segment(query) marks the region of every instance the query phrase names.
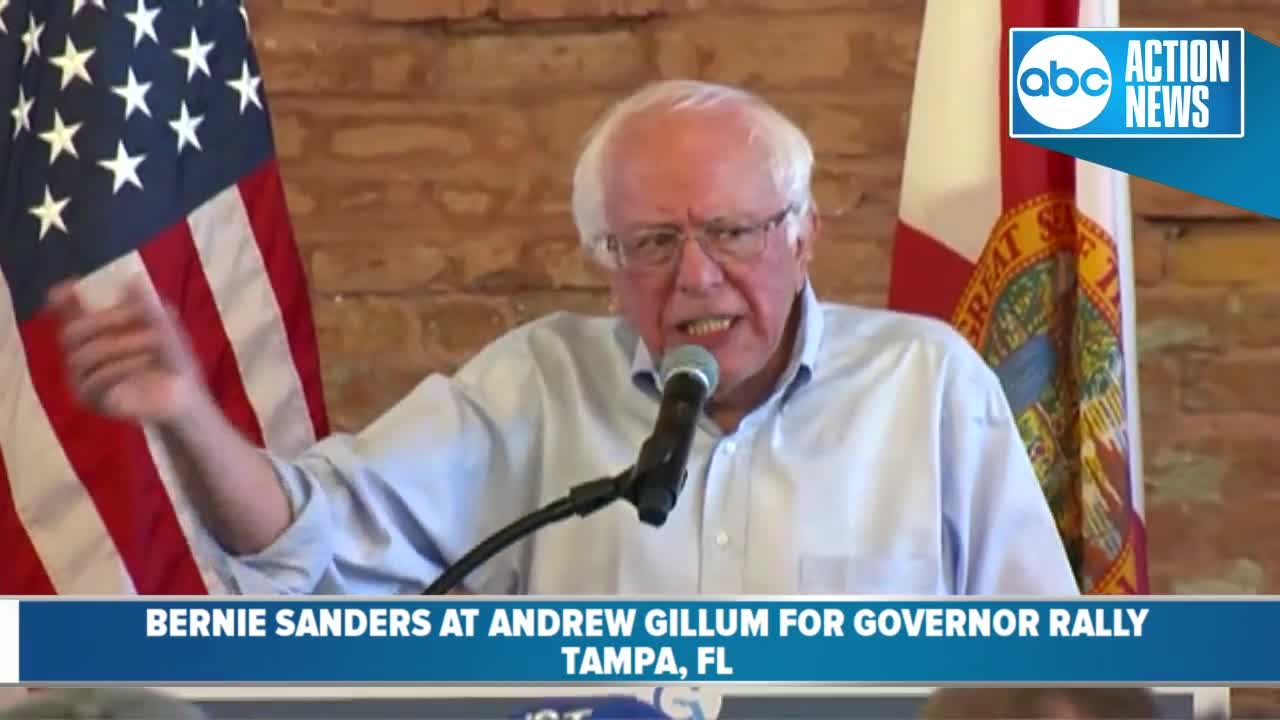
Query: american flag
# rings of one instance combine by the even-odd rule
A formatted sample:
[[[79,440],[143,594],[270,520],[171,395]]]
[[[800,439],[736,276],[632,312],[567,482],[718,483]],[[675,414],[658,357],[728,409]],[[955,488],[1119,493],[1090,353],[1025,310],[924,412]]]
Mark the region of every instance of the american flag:
[[[105,418],[77,404],[66,383],[57,341],[58,326],[45,304],[49,287],[71,276],[80,276],[83,302],[92,307],[112,304],[133,278],[145,278],[155,293],[176,307],[223,411],[249,439],[281,453],[295,452],[328,433],[309,298],[279,178],[262,80],[250,40],[250,17],[238,0],[0,0],[0,100],[9,111],[0,115],[0,426],[0,594],[216,594],[223,591],[201,545],[210,543],[181,488],[182,462],[166,450],[157,429]]]

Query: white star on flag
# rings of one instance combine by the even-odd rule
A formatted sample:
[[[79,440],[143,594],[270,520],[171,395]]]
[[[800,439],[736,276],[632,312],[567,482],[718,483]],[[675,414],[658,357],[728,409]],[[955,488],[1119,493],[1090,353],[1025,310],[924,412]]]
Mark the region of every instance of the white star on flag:
[[[214,47],[214,43],[201,44],[196,30],[192,27],[191,34],[191,45],[173,50],[175,54],[187,61],[188,65],[187,74],[187,79],[191,80],[194,76],[197,68],[207,76],[212,77],[208,64],[208,55]]]
[[[53,127],[48,131],[42,133],[38,136],[50,145],[50,161],[51,165],[64,152],[74,157],[79,157],[73,142],[74,135],[79,130],[83,123],[77,123],[70,125],[64,124],[59,112],[55,109]]]
[[[13,138],[17,138],[20,133],[23,129],[30,131],[30,114],[35,102],[33,98],[27,98],[23,87],[20,84],[18,89],[19,95],[16,106],[12,109],[11,114],[14,119],[14,123]]]
[[[126,102],[125,117],[126,121],[135,110],[139,110],[144,114],[151,118],[151,112],[146,101],[146,93],[150,90],[152,83],[139,83],[131,67],[128,71],[126,84],[112,87],[112,92],[122,98]]]
[[[46,186],[43,203],[29,208],[29,212],[40,220],[41,227],[38,239],[43,240],[51,226],[55,226],[65,234],[67,229],[61,216],[63,210],[69,201],[69,196],[60,200],[55,200]]]
[[[124,13],[125,18],[134,26],[134,45],[138,46],[144,37],[150,37],[154,42],[159,43],[154,24],[157,17],[161,11],[160,7],[153,9],[146,8],[144,0],[138,0],[137,9],[133,12]]]
[[[137,168],[147,155],[143,154],[133,156],[129,155],[123,141],[118,141],[117,153],[114,158],[99,161],[99,165],[113,173],[113,193],[118,193],[126,182],[132,183],[139,189],[144,189],[137,172]]]
[[[104,0],[73,0],[73,6],[72,15],[73,17],[79,13],[88,3],[100,9],[105,10]]]
[[[50,62],[62,70],[61,88],[65,89],[74,78],[80,78],[88,84],[92,84],[86,65],[88,61],[96,51],[92,48],[82,51],[78,50],[69,36],[67,36],[64,52],[61,56],[51,58]]]
[[[10,0],[0,0],[0,33],[8,34],[8,30],[3,17],[3,13],[9,7]]]
[[[39,55],[40,51],[39,47],[40,37],[44,29],[44,23],[36,23],[34,15],[29,15],[29,20],[28,27],[22,36],[21,39],[25,47],[23,64],[27,63],[33,55]]]
[[[240,113],[244,113],[250,103],[261,109],[263,108],[257,91],[261,83],[261,77],[251,75],[248,61],[245,60],[242,67],[242,75],[237,79],[227,81],[227,85],[240,94]]]
[[[178,136],[177,152],[180,154],[185,146],[189,144],[202,151],[196,132],[197,129],[203,121],[203,116],[190,116],[186,101],[182,101],[180,108],[180,117],[168,123]]]

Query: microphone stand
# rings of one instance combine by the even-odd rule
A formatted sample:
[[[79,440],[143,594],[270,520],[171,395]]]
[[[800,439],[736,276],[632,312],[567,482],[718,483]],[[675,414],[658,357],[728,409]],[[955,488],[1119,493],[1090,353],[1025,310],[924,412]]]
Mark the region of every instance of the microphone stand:
[[[653,513],[650,509],[648,478],[668,462],[675,450],[669,442],[660,443],[651,438],[643,447],[636,464],[614,476],[601,478],[575,485],[567,495],[515,521],[496,532],[450,566],[429,586],[423,591],[421,595],[444,595],[453,589],[476,568],[514,543],[544,527],[563,520],[573,515],[585,517],[623,498],[637,506],[641,520],[653,525],[660,525],[665,521],[666,512]]]

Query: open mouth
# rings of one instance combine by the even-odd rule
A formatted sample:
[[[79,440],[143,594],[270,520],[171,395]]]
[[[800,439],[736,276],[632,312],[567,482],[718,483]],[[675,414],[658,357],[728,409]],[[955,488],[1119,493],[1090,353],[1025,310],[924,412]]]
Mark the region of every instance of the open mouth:
[[[711,316],[680,323],[676,326],[680,332],[692,338],[702,338],[714,336],[727,332],[735,326],[741,319],[736,316]]]

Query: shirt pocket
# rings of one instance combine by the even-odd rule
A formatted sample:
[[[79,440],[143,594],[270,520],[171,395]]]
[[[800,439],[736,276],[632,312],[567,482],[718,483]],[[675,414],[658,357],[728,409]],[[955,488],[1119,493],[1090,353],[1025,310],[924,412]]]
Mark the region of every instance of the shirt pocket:
[[[867,555],[850,555],[801,553],[798,564],[798,586],[801,593],[817,595],[937,595],[941,584],[936,560],[927,556],[911,554],[890,557]]]

